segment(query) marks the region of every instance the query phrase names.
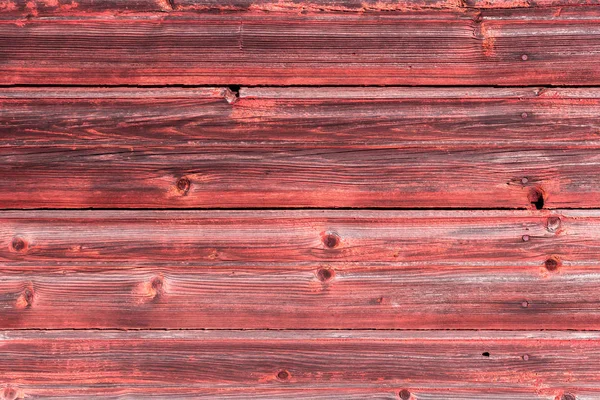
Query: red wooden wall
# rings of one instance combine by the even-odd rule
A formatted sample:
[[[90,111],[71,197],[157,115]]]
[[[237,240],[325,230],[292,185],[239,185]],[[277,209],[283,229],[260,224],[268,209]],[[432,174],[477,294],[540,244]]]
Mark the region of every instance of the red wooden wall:
[[[589,0],[0,0],[0,399],[175,399],[600,400],[600,1]]]

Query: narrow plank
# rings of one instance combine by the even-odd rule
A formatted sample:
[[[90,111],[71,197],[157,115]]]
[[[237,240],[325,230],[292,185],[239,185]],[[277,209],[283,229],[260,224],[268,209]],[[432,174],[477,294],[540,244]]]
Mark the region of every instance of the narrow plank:
[[[279,331],[198,331],[164,332],[17,331],[1,333],[3,360],[0,371],[9,394],[21,393],[24,398],[30,390],[51,397],[65,391],[93,394],[103,393],[110,384],[110,391],[121,390],[158,395],[191,389],[203,397],[213,393],[226,398],[236,398],[236,391],[246,390],[247,398],[269,398],[293,390],[302,398],[320,398],[336,390],[335,398],[357,398],[361,395],[373,395],[379,398],[481,398],[490,393],[492,398],[507,398],[512,392],[519,399],[595,398],[585,396],[598,393],[599,333],[549,332],[467,332]]]
[[[88,264],[74,266],[49,263],[0,267],[0,325],[4,329],[319,329],[569,329],[600,330],[600,268],[598,264],[570,263],[549,271],[542,262],[536,265],[526,262],[509,266],[497,265],[440,265],[433,262],[420,265],[408,265],[401,263],[311,263],[277,264],[212,262],[181,267],[159,263],[133,267],[126,262],[99,266]]]
[[[436,89],[430,88],[289,88],[283,89],[241,88],[239,100],[228,88],[180,89],[25,89],[0,90],[0,208],[137,208],[358,207],[414,208],[419,207],[526,208],[543,206],[547,208],[592,208],[600,205],[600,185],[597,179],[600,120],[600,93],[597,89],[485,88]]]
[[[540,266],[549,256],[556,255],[565,262],[596,263],[600,244],[600,216],[596,210],[580,211],[559,210],[555,213],[532,211],[349,211],[319,210],[305,211],[284,210],[280,211],[33,211],[10,211],[0,213],[0,258],[4,263],[75,262],[126,262],[131,265],[148,262],[186,263],[203,262],[271,262],[275,263],[296,262],[370,262],[437,263],[464,265],[519,265]]]
[[[173,11],[172,0],[4,0],[0,2],[0,17],[11,15],[16,15],[26,17],[33,17],[49,15],[69,15],[101,12],[106,14],[115,13],[138,12],[156,12]]]
[[[398,12],[425,10],[453,10],[510,8],[587,6],[600,4],[597,0],[462,0],[384,0],[297,0],[287,1],[265,0],[99,0],[5,0],[0,3],[0,15],[17,15],[25,17],[34,17],[52,15],[77,15],[98,12],[106,14],[119,14],[135,12],[160,12],[185,11],[213,13],[222,12],[226,13],[255,11],[268,12],[346,12],[365,13]]]
[[[554,9],[491,10],[482,16],[476,11],[381,13],[375,14],[337,13],[315,14],[247,12],[233,15],[216,13],[183,13],[104,15],[18,19],[9,15],[0,20],[0,35],[5,39],[0,47],[0,57],[3,61],[0,84],[157,85],[170,84],[219,85],[534,85],[596,85],[600,83],[600,73],[597,67],[600,44],[599,26],[600,14],[597,8],[575,7],[558,12]]]

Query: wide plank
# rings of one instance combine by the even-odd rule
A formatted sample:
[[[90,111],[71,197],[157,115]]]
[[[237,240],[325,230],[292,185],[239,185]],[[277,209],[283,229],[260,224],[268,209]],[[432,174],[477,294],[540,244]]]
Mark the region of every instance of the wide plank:
[[[594,208],[600,204],[600,185],[596,179],[599,166],[600,93],[597,89],[489,88],[365,88],[242,88],[238,96],[228,88],[172,89],[26,89],[0,90],[0,208],[120,208],[375,207],[398,208],[562,208]]]
[[[442,263],[452,265],[519,265],[542,266],[549,257],[556,256],[563,262],[596,263],[600,247],[600,215],[598,211],[559,210],[555,212],[523,211],[381,211],[337,210],[155,211],[8,211],[0,212],[0,261],[5,265],[29,263],[126,262],[132,265],[149,262],[185,263],[258,262],[319,262],[336,263],[361,262]]]
[[[218,331],[126,332],[104,331],[3,331],[0,335],[0,347],[4,361],[0,366],[5,398],[27,398],[30,392],[35,398],[56,398],[62,394],[77,393],[76,397],[113,394],[113,399],[126,392],[130,398],[184,394],[183,398],[193,393],[199,398],[240,398],[242,390],[246,398],[323,398],[432,399],[468,399],[481,398],[504,399],[591,399],[598,395],[600,383],[597,372],[600,367],[600,335],[592,332],[431,332],[417,331],[399,332],[349,331]]]
[[[256,11],[235,14],[179,12],[76,16],[55,16],[23,18],[6,14],[0,21],[2,71],[0,84],[153,85],[175,84],[184,85],[511,85],[594,85],[600,84],[600,71],[597,67],[600,49],[600,11],[596,8],[574,7],[562,10],[544,9],[490,10],[482,14],[478,11],[429,11],[398,13],[268,13]]]
[[[134,266],[127,263],[64,265],[51,262],[0,267],[0,326],[4,329],[293,329],[569,329],[600,330],[600,262],[558,264],[531,263],[526,261],[506,266],[499,261],[470,265],[441,265],[434,262],[411,265],[390,262],[350,263],[249,263],[217,262],[180,266],[157,263]]]

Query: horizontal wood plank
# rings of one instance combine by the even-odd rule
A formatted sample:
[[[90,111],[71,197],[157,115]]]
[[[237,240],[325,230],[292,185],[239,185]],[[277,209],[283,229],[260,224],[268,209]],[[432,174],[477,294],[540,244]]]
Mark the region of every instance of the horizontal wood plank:
[[[199,13],[128,14],[109,16],[95,14],[88,16],[29,18],[24,19],[8,15],[0,20],[2,73],[0,84],[154,85],[173,84],[204,85],[487,85],[594,85],[600,84],[600,72],[597,66],[600,47],[600,12],[595,8],[576,7],[568,10],[541,9],[523,10],[491,10],[480,16],[479,11],[419,12],[380,14],[333,13],[317,14],[247,12],[239,14]]]
[[[279,211],[128,211],[12,211],[0,213],[0,259],[4,262],[128,262],[132,264],[148,262],[279,262],[385,262],[471,264],[527,263],[531,266],[540,265],[551,255],[557,255],[567,262],[596,262],[600,242],[600,216],[597,211],[579,211],[559,210],[555,213],[531,211],[345,211],[323,210],[303,211],[283,210]]]
[[[401,12],[421,10],[451,10],[525,8],[579,6],[599,5],[598,0],[462,0],[359,0],[298,0],[288,1],[266,0],[51,0],[5,0],[0,3],[0,16],[13,15],[24,17],[33,17],[53,15],[84,15],[88,13],[100,12],[106,14],[119,14],[137,12],[153,13],[179,11],[207,13],[221,12],[225,13],[254,11],[267,12],[312,12],[316,13],[329,12],[351,12],[360,13]]]
[[[39,208],[124,207],[128,208],[367,207],[411,208],[437,207],[508,208],[594,208],[600,204],[600,184],[597,179],[600,123],[600,93],[597,89],[487,88],[436,89],[430,88],[284,88],[241,88],[239,99],[227,88],[174,89],[25,89],[0,90],[0,208]]]
[[[515,399],[560,399],[564,394],[579,399],[590,399],[597,395],[600,383],[598,379],[600,337],[595,333],[553,332],[549,333],[495,332],[453,332],[293,331],[267,332],[247,331],[121,332],[60,331],[48,332],[2,332],[0,342],[4,361],[0,368],[5,394],[26,396],[30,393],[51,398],[65,392],[84,394],[126,392],[138,399],[145,394],[157,396],[192,391],[199,397],[240,398],[240,390],[246,390],[245,398],[300,398],[322,399],[336,391],[332,398],[423,399],[472,398]]]
[[[339,211],[272,211],[150,212],[86,211],[1,212],[0,325],[5,328],[270,328],[501,329],[600,329],[599,286],[600,215],[595,211],[562,211],[555,213],[501,211],[427,212]]]
[[[600,269],[597,265],[564,265],[549,271],[544,265],[482,266],[453,266],[430,264],[412,266],[374,262],[361,264],[349,263],[330,265],[326,263],[302,264],[254,264],[216,263],[179,267],[161,265],[132,267],[126,264],[71,266],[37,265],[0,268],[0,325],[5,329],[84,329],[88,328],[151,329],[529,329],[600,329]]]

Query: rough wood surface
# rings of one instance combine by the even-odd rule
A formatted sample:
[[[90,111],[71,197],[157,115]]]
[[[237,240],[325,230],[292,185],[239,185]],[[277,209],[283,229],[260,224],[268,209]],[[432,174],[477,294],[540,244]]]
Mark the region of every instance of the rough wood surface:
[[[51,15],[83,15],[88,13],[101,12],[105,14],[119,14],[137,12],[155,13],[159,12],[186,11],[208,13],[220,12],[225,13],[254,11],[265,12],[350,12],[361,13],[402,12],[420,10],[459,10],[478,9],[582,6],[599,5],[598,0],[288,0],[284,1],[280,0],[1,0],[0,5],[0,17],[8,15],[16,15],[28,18]]]
[[[354,207],[421,208],[425,207],[520,208],[598,207],[600,203],[600,184],[597,178],[600,123],[600,93],[599,89],[485,88],[438,89],[430,88],[241,88],[239,100],[228,88],[182,89],[27,89],[0,90],[0,208],[52,208],[113,207],[139,208]]]
[[[345,211],[325,210],[303,211],[282,210],[278,211],[42,211],[12,211],[0,213],[0,258],[3,263],[76,262],[127,262],[133,265],[146,262],[278,262],[389,262],[494,265],[513,263],[541,266],[548,257],[556,255],[566,262],[592,263],[596,261],[600,243],[600,214],[596,211],[558,210],[554,213],[533,211]]]
[[[117,328],[122,329],[433,329],[569,329],[596,330],[600,328],[600,301],[597,294],[600,289],[599,266],[571,263],[550,271],[541,263],[534,265],[525,261],[515,265],[469,265],[465,266],[429,264],[406,266],[401,263],[281,264],[247,264],[218,262],[181,267],[158,264],[133,267],[126,264],[63,266],[40,264],[0,267],[0,325],[5,329]]]
[[[22,332],[2,332],[0,342],[3,355],[0,371],[6,391],[26,397],[30,391],[50,396],[65,392],[92,393],[131,392],[155,394],[192,390],[204,398],[214,395],[225,398],[240,398],[240,390],[246,390],[245,398],[278,398],[282,393],[294,394],[301,398],[321,399],[337,390],[333,398],[421,399],[474,398],[559,399],[565,394],[592,400],[590,393],[598,393],[597,371],[600,366],[600,338],[597,333],[552,332],[430,332],[252,331],[122,332],[26,331]]]
[[[575,7],[571,9],[491,10],[481,15],[478,11],[383,13],[376,14],[337,13],[317,14],[248,12],[239,14],[191,13],[128,14],[108,16],[102,14],[74,17],[21,18],[8,15],[0,20],[2,73],[0,84],[155,85],[169,84],[226,85],[336,85],[596,85],[600,83],[598,64],[600,11],[596,8]]]
[[[326,211],[131,212],[77,211],[3,212],[0,216],[2,243],[0,275],[0,324],[5,328],[271,328],[520,329],[598,329],[600,322],[597,293],[600,285],[597,258],[600,241],[600,215],[594,211],[561,211],[554,213],[499,211],[440,212]]]

